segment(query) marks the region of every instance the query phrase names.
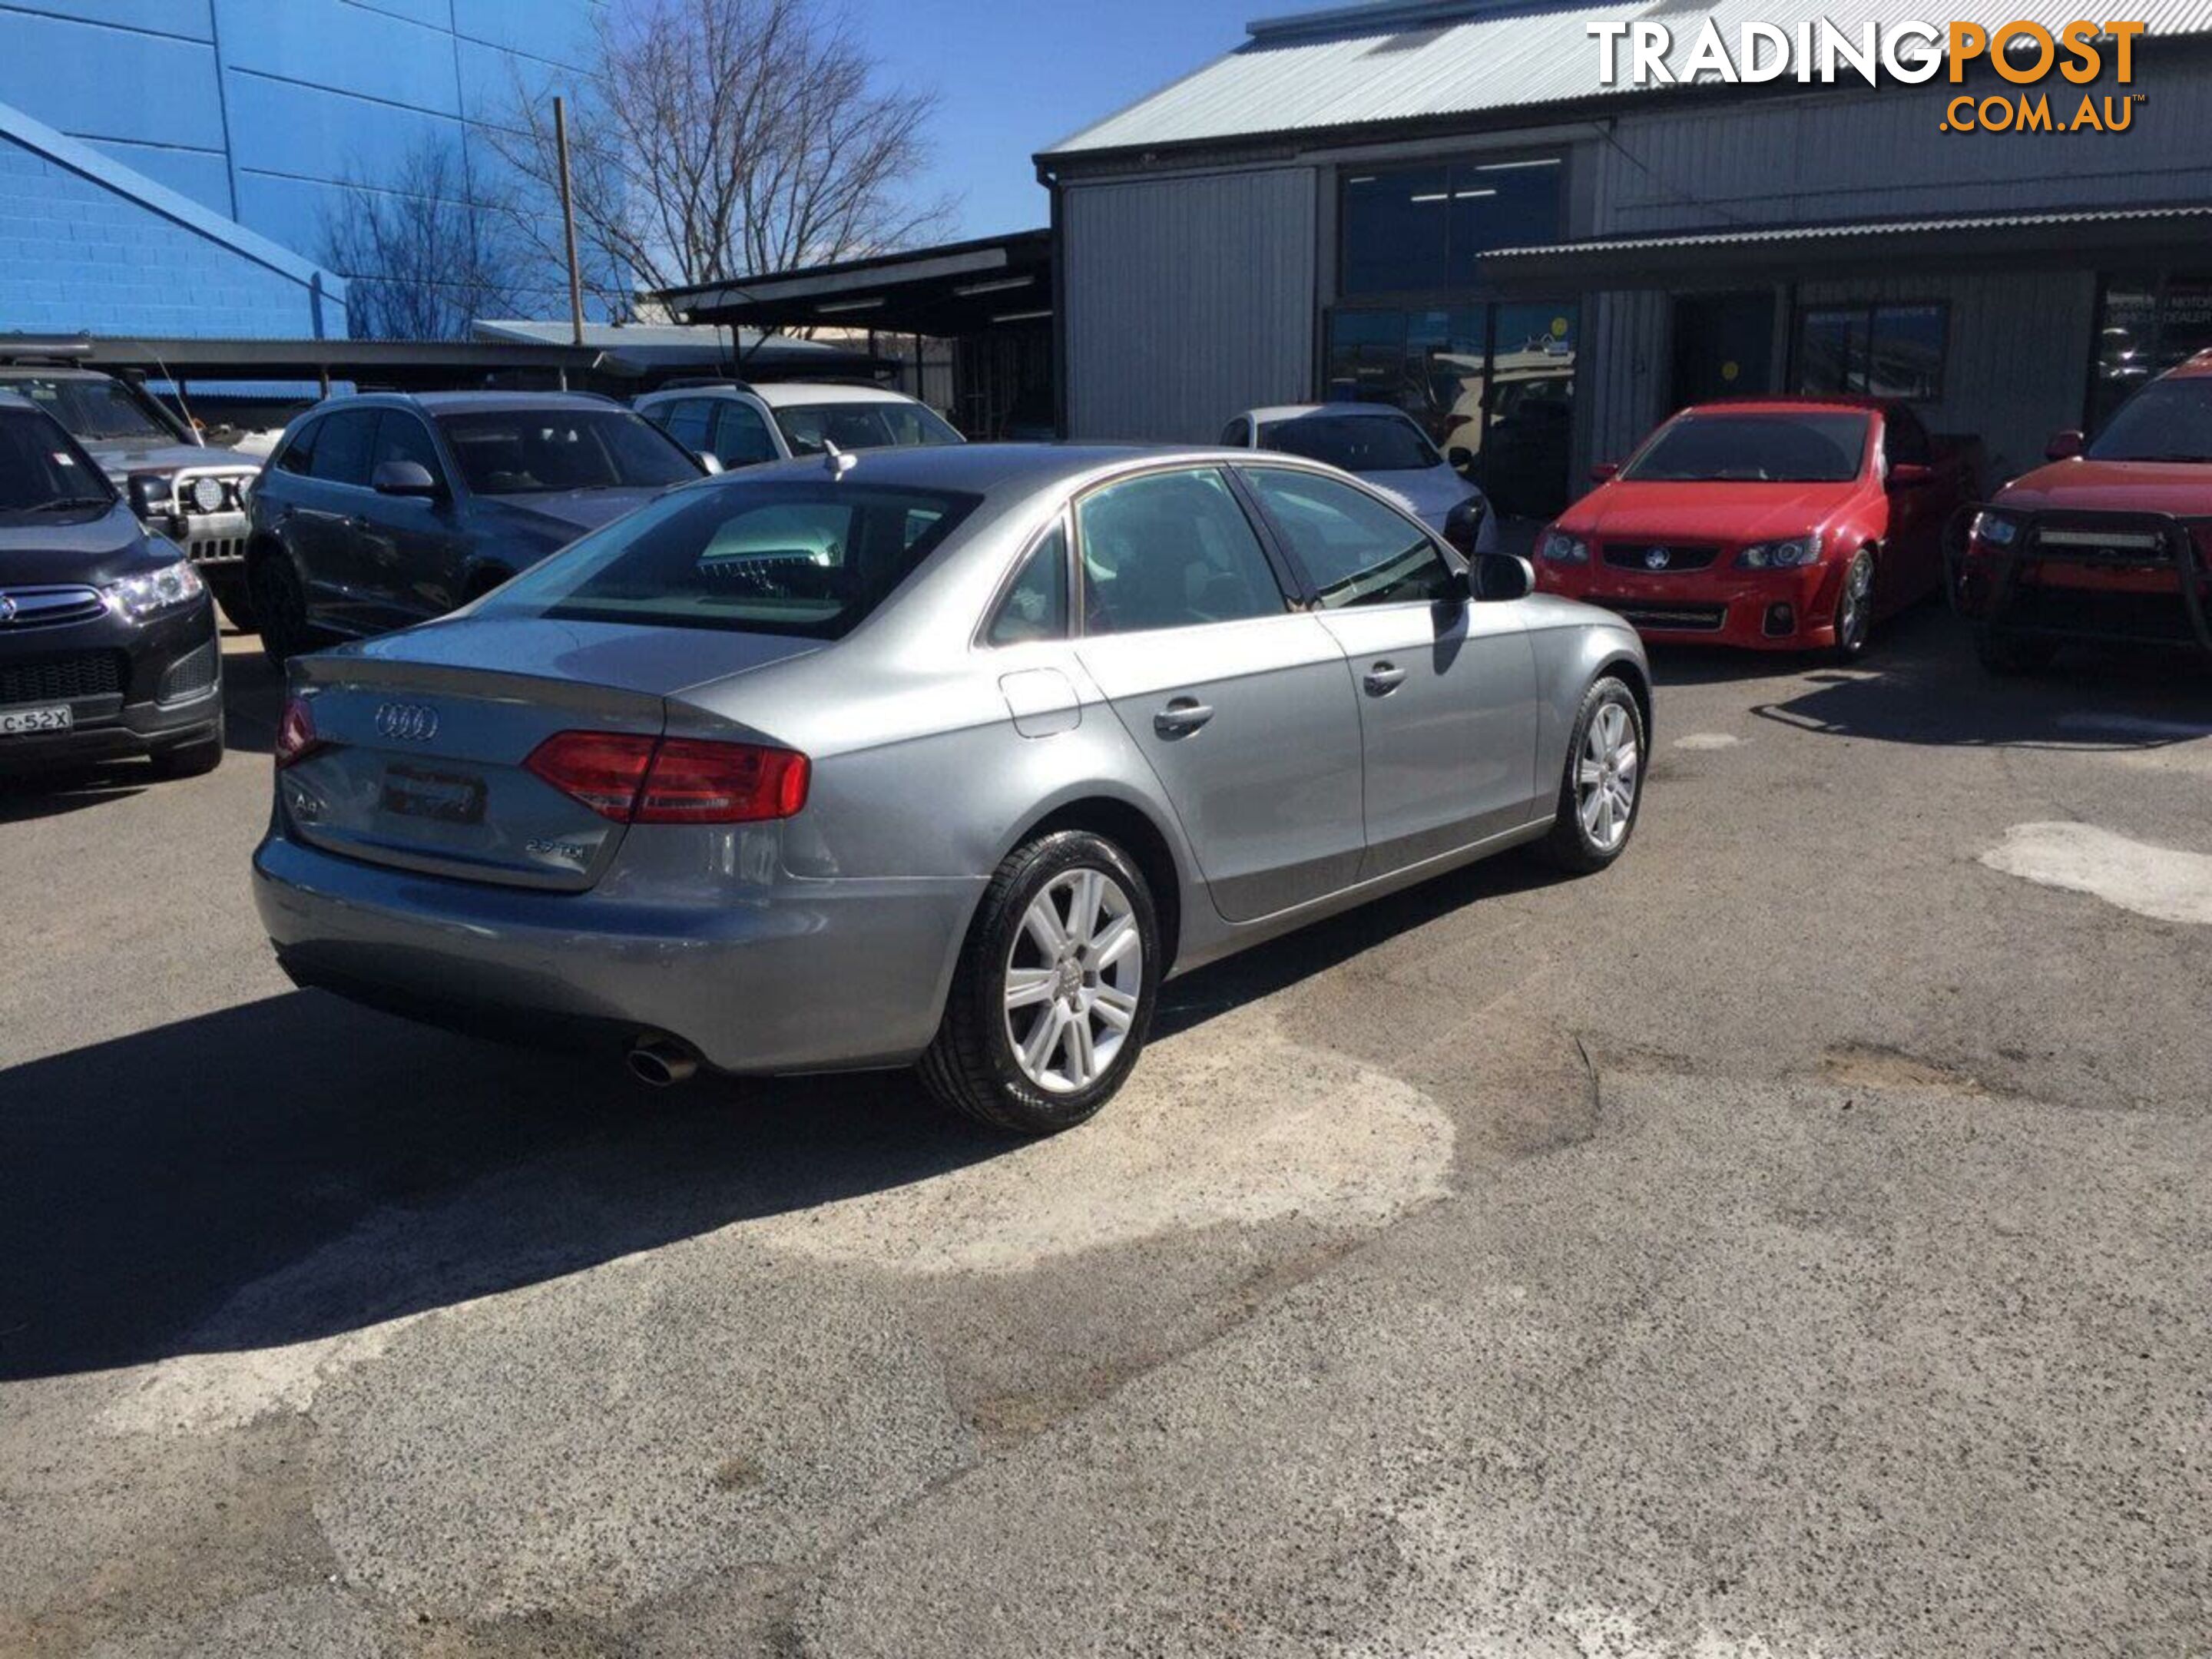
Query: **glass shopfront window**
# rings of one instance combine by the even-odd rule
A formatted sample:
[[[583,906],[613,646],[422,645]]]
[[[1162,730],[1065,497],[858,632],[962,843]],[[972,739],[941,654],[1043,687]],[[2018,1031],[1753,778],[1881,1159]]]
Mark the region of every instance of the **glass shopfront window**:
[[[1390,403],[1413,415],[1462,471],[1480,484],[1500,512],[1535,517],[1558,511],[1567,501],[1578,307],[1566,303],[1493,303],[1425,309],[1345,307],[1330,313],[1328,329],[1327,398]]]
[[[1948,308],[1939,301],[1900,304],[1824,305],[1800,310],[1796,320],[1795,386],[1799,392],[1814,395],[1853,394],[1926,401],[1942,397]]]
[[[1551,156],[1489,161],[1469,161],[1347,173],[1341,179],[1340,206],[1339,291],[1347,296],[1464,289],[1476,282],[1478,256],[1497,248],[1559,240],[1563,215],[1563,160]]]
[[[2212,349],[2212,270],[2107,274],[2100,283],[2096,358],[2088,396],[2087,424],[2092,432],[2101,429],[2122,403],[2145,383],[2203,349]]]

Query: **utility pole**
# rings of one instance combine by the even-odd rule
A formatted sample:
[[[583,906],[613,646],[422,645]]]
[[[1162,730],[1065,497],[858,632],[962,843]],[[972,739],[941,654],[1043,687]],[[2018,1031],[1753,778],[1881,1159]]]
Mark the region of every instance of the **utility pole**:
[[[556,94],[553,104],[561,199],[566,242],[572,325],[573,343],[580,348],[584,343],[584,317],[571,181],[569,151],[564,98]]]

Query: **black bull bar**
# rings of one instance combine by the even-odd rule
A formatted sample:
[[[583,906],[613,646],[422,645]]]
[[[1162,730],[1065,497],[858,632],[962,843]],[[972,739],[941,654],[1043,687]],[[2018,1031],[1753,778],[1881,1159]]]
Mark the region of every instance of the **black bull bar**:
[[[2198,648],[2212,655],[2212,621],[2208,621],[2204,562],[2194,532],[2212,526],[2212,519],[2179,517],[2164,513],[2054,508],[2027,511],[1987,503],[1972,503],[1960,507],[1947,523],[1943,538],[1946,597],[1955,613],[1980,625],[2006,633],[2130,643],[2189,643],[2188,639],[2085,622],[2080,623],[2012,617],[2024,587],[2039,587],[2045,594],[2068,591],[2022,580],[2023,567],[2058,563],[2110,570],[2154,571],[2175,575],[2179,592],[2173,596]],[[1972,544],[1972,526],[1984,510],[1998,514],[2019,526],[2008,544]]]

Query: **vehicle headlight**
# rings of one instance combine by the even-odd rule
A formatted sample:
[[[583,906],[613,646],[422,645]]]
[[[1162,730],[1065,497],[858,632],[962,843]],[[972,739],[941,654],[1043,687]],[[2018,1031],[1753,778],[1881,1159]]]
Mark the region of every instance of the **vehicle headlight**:
[[[2008,546],[2014,541],[2019,532],[2019,521],[2003,514],[1984,509],[1977,514],[1971,526],[1971,538],[1996,547]]]
[[[191,602],[204,594],[204,586],[198,570],[187,561],[179,560],[147,573],[125,578],[106,586],[104,590],[114,609],[134,620],[143,620]]]
[[[1822,548],[1822,536],[1817,532],[1804,536],[1749,545],[1740,550],[1735,562],[1740,568],[1750,569],[1795,568],[1810,565],[1819,561]]]
[[[1557,564],[1582,564],[1589,562],[1589,550],[1587,541],[1554,528],[1546,532],[1540,545],[1540,556],[1544,562]]]

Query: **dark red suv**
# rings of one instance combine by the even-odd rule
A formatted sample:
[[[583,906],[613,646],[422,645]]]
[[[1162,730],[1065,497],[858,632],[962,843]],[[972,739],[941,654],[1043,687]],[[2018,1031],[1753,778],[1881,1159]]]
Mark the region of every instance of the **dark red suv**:
[[[2022,672],[2044,665],[2068,640],[2193,645],[2212,654],[2212,350],[2177,367],[2139,391],[2086,447],[2081,432],[2062,432],[2051,442],[2049,464],[2006,486],[1954,539],[1948,589],[1956,609],[1977,623],[1981,659],[1993,672]]]

